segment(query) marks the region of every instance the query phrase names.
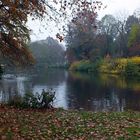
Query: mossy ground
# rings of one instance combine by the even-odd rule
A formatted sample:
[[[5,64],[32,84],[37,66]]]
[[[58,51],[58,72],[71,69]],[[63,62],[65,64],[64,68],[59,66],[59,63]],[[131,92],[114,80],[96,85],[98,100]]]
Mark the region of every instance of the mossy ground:
[[[0,139],[3,140],[25,140],[35,139],[38,140],[117,140],[115,139],[124,140],[136,140],[140,139],[140,112],[117,112],[99,113],[79,111],[70,111],[72,110],[67,111],[62,109],[55,109],[47,110],[43,109],[39,110],[25,109],[17,109],[12,107],[0,106]]]

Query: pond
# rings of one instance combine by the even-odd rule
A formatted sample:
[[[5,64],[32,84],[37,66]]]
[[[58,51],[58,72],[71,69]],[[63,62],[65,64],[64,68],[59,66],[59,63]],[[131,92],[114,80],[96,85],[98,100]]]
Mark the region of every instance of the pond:
[[[74,72],[69,72],[65,70],[57,69],[52,69],[48,70],[44,69],[40,69],[30,73],[18,74],[12,77],[8,77],[6,73],[0,81],[0,101],[5,103],[9,101],[14,99],[18,95],[23,96],[27,92],[32,91],[30,92],[37,93],[35,92],[41,93],[43,89],[52,89],[56,91],[56,98],[54,102],[54,107],[62,107],[65,109],[69,109],[88,110],[97,112],[101,111],[116,111],[135,110],[140,111],[140,80],[128,79],[123,78],[125,77],[115,75],[97,74],[93,74]]]

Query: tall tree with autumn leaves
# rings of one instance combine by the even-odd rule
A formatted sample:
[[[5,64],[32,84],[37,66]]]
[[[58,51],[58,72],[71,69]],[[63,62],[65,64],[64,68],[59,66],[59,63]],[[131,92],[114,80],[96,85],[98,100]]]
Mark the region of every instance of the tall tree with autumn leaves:
[[[43,0],[37,0],[39,1],[33,0],[0,0],[0,51],[1,55],[13,62],[17,64],[17,61],[19,64],[19,62],[23,64],[28,63],[33,63],[34,61],[32,54],[29,52],[27,47],[26,46],[30,38],[29,35],[29,30],[26,25],[27,21],[28,15],[33,16],[37,18],[41,18],[45,12],[45,4],[44,6],[45,1]]]

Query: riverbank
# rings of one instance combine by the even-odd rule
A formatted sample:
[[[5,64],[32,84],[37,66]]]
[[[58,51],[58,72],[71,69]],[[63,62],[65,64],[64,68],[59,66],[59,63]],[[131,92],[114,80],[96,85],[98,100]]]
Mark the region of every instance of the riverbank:
[[[35,110],[27,109],[22,110],[10,107],[0,106],[0,140],[14,139],[18,139],[22,140],[26,139],[55,140],[53,139],[64,140],[68,139],[77,140],[88,140],[97,139],[101,140],[110,139],[117,139],[124,140],[129,139],[138,140],[140,137],[140,112],[115,112],[103,113],[99,113],[80,111],[73,111],[71,110],[67,111],[62,109],[40,110]]]
[[[120,74],[124,75],[128,77],[129,76],[136,76],[140,77],[140,57],[135,56],[137,57],[123,58],[107,58],[101,59],[95,62],[91,62],[90,60],[84,60],[73,62],[70,67],[69,70],[76,71],[94,72],[96,72],[110,74]]]

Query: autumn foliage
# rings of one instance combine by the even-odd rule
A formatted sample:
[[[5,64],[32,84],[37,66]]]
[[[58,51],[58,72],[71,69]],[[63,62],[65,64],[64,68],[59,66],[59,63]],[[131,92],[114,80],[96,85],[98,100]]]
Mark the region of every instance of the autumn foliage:
[[[29,30],[26,26],[28,15],[33,16],[37,18],[42,17],[45,12],[45,9],[44,0],[34,1],[36,0],[23,0],[25,1],[19,0],[0,0],[0,49],[1,55],[9,59],[10,60],[15,63],[19,62],[23,64],[28,63],[33,63],[34,61],[33,57],[26,46],[26,45],[29,40]]]
[[[86,0],[74,0],[70,1],[66,0],[55,0],[51,1],[41,0],[0,0],[0,49],[1,55],[15,63],[19,62],[23,64],[32,63],[34,63],[34,59],[32,55],[26,46],[30,38],[29,35],[30,31],[28,27],[26,25],[28,18],[28,17],[32,17],[33,20],[37,19],[35,18],[43,19],[43,17],[47,15],[50,19],[55,21],[58,25],[62,16],[64,20],[65,19],[68,18],[68,20],[72,18],[73,20],[72,22],[78,23],[78,20],[88,15],[91,22],[92,22],[95,15],[95,9],[100,8],[102,3],[92,0],[90,2]],[[58,35],[56,37],[62,41],[64,37],[60,34],[56,34]],[[87,15],[81,14],[79,13],[84,13]],[[90,14],[87,13],[89,12]]]
[[[125,139],[138,140],[140,136],[140,127],[139,129],[140,113],[138,112],[111,112],[97,113],[81,111],[65,111],[61,109],[45,110],[23,110],[7,107],[0,106],[0,125],[1,123],[0,132],[0,139],[3,140],[15,139],[26,140],[34,139],[41,140],[52,140],[56,139],[61,140],[87,140],[94,139],[99,140],[104,139],[102,140],[115,139],[113,140]]]

